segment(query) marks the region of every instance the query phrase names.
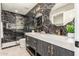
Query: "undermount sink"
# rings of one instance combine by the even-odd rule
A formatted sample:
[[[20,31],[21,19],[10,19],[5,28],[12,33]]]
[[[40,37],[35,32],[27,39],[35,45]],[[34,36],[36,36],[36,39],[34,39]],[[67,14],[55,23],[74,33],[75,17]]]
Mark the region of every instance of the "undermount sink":
[[[67,41],[71,43],[74,43],[74,38],[68,38]]]

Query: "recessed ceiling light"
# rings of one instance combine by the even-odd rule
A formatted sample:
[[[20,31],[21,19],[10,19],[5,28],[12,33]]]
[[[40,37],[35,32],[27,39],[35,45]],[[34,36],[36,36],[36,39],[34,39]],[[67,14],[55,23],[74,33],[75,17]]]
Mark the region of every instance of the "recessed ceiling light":
[[[18,12],[18,10],[15,10],[15,12]]]

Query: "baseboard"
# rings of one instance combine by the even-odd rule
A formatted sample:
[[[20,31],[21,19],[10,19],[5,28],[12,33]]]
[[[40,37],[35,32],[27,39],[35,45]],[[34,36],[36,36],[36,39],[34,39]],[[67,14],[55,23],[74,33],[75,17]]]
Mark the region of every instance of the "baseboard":
[[[18,41],[14,41],[14,42],[3,43],[2,45],[2,49],[7,48],[8,48],[19,45],[20,44],[16,42]]]

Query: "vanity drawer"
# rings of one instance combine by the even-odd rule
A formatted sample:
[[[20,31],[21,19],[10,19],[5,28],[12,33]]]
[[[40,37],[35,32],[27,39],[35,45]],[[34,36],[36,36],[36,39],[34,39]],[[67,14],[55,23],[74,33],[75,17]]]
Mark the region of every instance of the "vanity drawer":
[[[37,40],[36,39],[31,37],[27,37],[27,44],[31,47],[36,50]]]

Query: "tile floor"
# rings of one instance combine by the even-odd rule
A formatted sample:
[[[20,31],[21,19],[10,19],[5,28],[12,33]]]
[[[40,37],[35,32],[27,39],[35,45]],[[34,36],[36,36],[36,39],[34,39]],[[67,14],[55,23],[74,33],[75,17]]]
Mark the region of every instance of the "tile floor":
[[[30,56],[30,54],[25,50],[27,49],[22,48],[19,46],[16,46],[12,47],[0,50],[0,56]]]

